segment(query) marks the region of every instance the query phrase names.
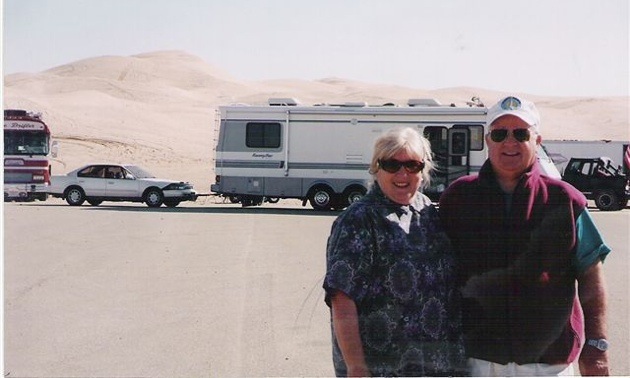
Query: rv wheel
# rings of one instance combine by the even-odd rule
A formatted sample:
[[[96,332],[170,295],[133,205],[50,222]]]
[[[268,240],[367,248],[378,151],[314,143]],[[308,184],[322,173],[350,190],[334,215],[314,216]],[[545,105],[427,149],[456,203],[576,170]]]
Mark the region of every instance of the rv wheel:
[[[350,187],[345,190],[342,198],[347,202],[346,206],[351,204],[359,200],[364,196],[366,192],[365,188],[358,186],[354,187]]]
[[[168,207],[175,207],[179,205],[181,201],[179,200],[164,200],[164,204]]]
[[[309,196],[309,201],[312,207],[316,210],[330,210],[333,204],[334,193],[330,188],[326,187],[317,187],[312,189]]]

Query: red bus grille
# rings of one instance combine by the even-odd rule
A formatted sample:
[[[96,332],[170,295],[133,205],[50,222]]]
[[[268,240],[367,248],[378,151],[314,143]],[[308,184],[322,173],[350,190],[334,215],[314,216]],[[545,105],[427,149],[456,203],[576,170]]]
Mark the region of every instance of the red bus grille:
[[[33,173],[31,172],[26,172],[22,173],[18,172],[5,172],[4,177],[4,183],[6,184],[25,183],[30,183],[34,182],[33,179]],[[43,180],[42,180],[38,182],[43,182]]]

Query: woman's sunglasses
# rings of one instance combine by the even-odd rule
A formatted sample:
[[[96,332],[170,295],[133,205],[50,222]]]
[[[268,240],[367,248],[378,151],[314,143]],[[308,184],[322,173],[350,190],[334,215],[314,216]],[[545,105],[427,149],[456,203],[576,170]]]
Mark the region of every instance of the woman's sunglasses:
[[[525,128],[519,128],[517,129],[513,129],[512,132],[513,137],[519,142],[529,141],[531,136],[529,129]],[[508,129],[494,129],[490,131],[490,137],[493,142],[499,143],[504,141],[508,136]]]
[[[404,161],[399,161],[394,159],[384,160],[379,159],[378,162],[379,167],[385,171],[391,173],[395,173],[399,171],[401,167],[405,168],[406,172],[413,174],[417,173],[424,169],[426,163],[419,161],[414,160]]]

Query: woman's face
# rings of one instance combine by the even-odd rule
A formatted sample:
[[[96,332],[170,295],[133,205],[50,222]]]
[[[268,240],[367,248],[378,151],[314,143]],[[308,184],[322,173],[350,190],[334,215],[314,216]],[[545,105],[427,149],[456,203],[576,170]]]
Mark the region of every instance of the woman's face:
[[[405,167],[401,167],[397,172],[393,173],[388,172],[379,167],[375,175],[377,181],[385,196],[394,202],[403,205],[407,205],[411,204],[421,185],[422,181],[422,171],[415,173],[408,172]],[[422,161],[416,156],[411,156],[405,151],[400,151],[388,160],[396,160],[400,162],[415,161]]]

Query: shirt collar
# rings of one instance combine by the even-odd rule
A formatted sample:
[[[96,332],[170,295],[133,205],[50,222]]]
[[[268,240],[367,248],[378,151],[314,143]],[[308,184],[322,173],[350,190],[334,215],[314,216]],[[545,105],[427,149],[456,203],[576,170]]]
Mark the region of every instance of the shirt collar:
[[[498,186],[498,181],[489,159],[487,159],[482,166],[479,172],[479,177],[482,182],[487,185]],[[541,173],[540,169],[539,164],[535,163],[522,174],[519,180],[517,187],[527,187],[531,185],[532,180],[536,180],[540,177]]]
[[[428,205],[427,200],[430,204],[430,201],[422,193],[418,192],[414,198],[410,205],[402,205],[395,202],[391,200],[384,194],[377,181],[374,181],[373,185],[368,195],[373,195],[377,201],[377,203],[384,205],[388,207],[394,208],[399,211],[405,212],[414,211],[418,212]]]

